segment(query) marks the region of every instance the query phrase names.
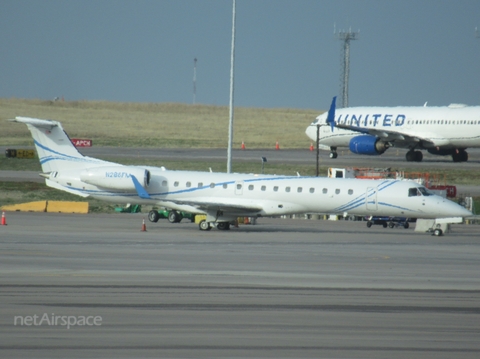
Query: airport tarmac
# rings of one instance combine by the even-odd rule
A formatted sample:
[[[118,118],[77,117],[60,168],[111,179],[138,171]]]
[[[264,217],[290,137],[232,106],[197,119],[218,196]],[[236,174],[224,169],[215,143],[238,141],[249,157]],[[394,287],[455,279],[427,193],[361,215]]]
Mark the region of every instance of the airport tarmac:
[[[7,212],[7,226],[0,226],[0,358],[85,358],[178,357],[201,358],[227,357],[302,358],[479,358],[480,351],[480,227],[476,225],[453,225],[451,233],[439,238],[401,228],[366,227],[365,222],[261,218],[256,225],[243,225],[228,231],[199,231],[197,225],[185,220],[176,225],[161,219],[156,225],[147,221],[147,232],[140,232],[143,214],[91,214],[87,215]],[[63,325],[62,317],[68,318],[72,326]],[[82,325],[81,317],[91,318]]]

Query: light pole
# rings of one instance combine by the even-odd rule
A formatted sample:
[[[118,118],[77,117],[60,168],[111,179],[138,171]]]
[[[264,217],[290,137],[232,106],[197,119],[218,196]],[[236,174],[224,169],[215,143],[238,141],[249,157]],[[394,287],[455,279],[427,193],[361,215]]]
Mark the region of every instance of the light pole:
[[[262,163],[261,174],[264,174],[264,165],[267,161],[267,158],[265,157],[261,157]]]

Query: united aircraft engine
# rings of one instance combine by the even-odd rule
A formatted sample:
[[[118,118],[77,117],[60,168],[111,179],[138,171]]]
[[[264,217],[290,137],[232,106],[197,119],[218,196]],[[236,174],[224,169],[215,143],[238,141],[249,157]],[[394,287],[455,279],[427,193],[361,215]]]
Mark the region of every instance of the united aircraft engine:
[[[362,135],[354,137],[350,140],[349,147],[350,151],[356,154],[373,155],[381,155],[391,146],[389,142],[382,141],[382,140],[376,137],[368,135]]]
[[[135,191],[136,187],[132,178],[133,176],[144,189],[148,187],[150,183],[150,173],[148,170],[138,167],[119,166],[115,167],[101,167],[85,169],[80,172],[80,179],[82,182],[100,187],[116,190]]]

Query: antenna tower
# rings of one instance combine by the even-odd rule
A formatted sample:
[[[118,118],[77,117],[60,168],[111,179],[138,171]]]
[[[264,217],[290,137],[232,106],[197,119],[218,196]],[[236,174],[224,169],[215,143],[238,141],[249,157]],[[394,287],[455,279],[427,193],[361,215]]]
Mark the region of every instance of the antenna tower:
[[[197,103],[196,102],[196,70],[197,58],[194,58],[194,67],[193,84],[193,104]]]
[[[334,34],[337,39],[343,42],[341,53],[342,67],[340,89],[341,87],[340,102],[342,107],[344,108],[348,107],[348,85],[349,81],[350,49],[350,41],[358,39],[360,32],[352,32],[351,28],[347,31],[339,31],[338,33],[334,30]]]

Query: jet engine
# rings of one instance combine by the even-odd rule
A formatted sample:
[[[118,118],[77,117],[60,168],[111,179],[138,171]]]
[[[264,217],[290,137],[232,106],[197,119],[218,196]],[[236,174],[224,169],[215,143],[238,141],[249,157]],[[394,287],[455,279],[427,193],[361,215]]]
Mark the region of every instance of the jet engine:
[[[112,167],[100,167],[85,169],[80,174],[80,180],[83,182],[100,187],[118,190],[135,190],[135,186],[131,177],[134,176],[142,186],[144,188],[148,187],[150,182],[150,172],[147,170],[142,168],[130,166],[116,166]]]
[[[357,154],[374,155],[380,155],[384,153],[390,146],[388,142],[381,141],[379,138],[373,136],[367,135],[362,135],[354,137],[350,140],[349,147],[350,151]]]

